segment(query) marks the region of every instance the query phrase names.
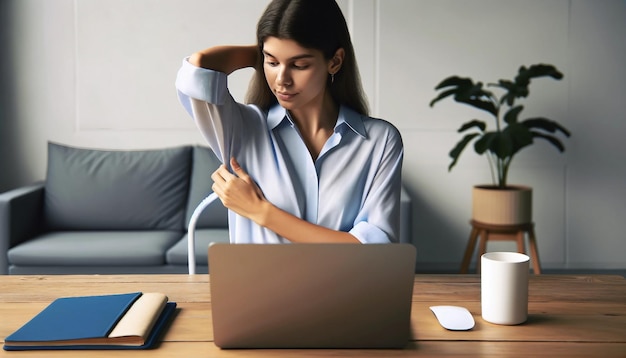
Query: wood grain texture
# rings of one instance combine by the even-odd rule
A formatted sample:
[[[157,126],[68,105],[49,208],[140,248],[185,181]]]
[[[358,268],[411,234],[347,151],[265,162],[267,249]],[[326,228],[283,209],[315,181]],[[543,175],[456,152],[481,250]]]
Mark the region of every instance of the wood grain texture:
[[[530,277],[529,298],[529,317],[526,323],[514,326],[496,325],[483,321],[480,315],[480,277],[476,275],[415,275],[412,312],[412,342],[403,350],[221,350],[214,345],[208,275],[132,275],[86,276],[0,276],[0,340],[6,337],[58,297],[118,293],[138,291],[165,293],[178,304],[177,312],[158,349],[138,352],[115,351],[116,357],[149,355],[153,357],[193,357],[200,356],[233,357],[316,357],[325,356],[348,357],[406,357],[430,355],[450,356],[454,355],[507,357],[525,355],[626,357],[626,280],[620,276],[590,275],[543,275]],[[464,305],[473,315],[477,325],[471,331],[451,332],[441,327],[430,310],[430,305]],[[110,357],[111,351],[63,351],[59,352],[45,352],[45,357],[70,356]],[[23,357],[40,356],[42,352],[19,352]],[[0,350],[0,358],[16,354]]]

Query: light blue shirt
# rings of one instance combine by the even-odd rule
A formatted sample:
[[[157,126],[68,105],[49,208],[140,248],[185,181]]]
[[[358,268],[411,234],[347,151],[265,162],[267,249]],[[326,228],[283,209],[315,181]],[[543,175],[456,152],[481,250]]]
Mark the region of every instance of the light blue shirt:
[[[229,163],[229,157],[235,157],[242,167],[259,186],[267,200],[277,207],[309,222],[329,228],[350,233],[363,243],[381,243],[398,242],[402,160],[403,146],[399,131],[388,122],[359,114],[347,107],[341,106],[333,133],[325,144],[317,159],[313,160],[295,124],[282,106],[276,105],[267,113],[256,106],[237,103],[227,89],[227,76],[223,73],[193,66],[185,59],[177,75],[176,86],[180,102],[195,121],[208,144],[223,163]],[[246,218],[229,211],[229,230],[231,243],[288,243],[286,239]]]

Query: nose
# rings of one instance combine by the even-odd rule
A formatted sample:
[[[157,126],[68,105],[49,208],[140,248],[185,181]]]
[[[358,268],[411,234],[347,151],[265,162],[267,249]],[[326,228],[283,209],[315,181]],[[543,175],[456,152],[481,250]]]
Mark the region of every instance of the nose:
[[[285,66],[281,66],[281,67],[278,71],[276,79],[276,83],[281,86],[287,86],[291,84],[292,80],[289,70]]]

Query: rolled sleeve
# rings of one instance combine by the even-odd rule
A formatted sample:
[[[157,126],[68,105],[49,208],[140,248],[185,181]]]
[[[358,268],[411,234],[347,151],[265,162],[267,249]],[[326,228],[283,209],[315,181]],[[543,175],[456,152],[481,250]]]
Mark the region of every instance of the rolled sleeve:
[[[366,244],[386,244],[391,243],[388,236],[384,231],[377,227],[367,222],[363,221],[355,225],[349,232],[351,234],[357,238],[361,243]]]
[[[227,75],[221,72],[215,71],[194,66],[188,62],[188,58],[185,58],[177,74],[175,85],[179,93],[187,97],[196,99],[210,103],[219,105],[224,102],[224,98],[228,95],[227,82]],[[181,98],[181,102],[186,103]]]

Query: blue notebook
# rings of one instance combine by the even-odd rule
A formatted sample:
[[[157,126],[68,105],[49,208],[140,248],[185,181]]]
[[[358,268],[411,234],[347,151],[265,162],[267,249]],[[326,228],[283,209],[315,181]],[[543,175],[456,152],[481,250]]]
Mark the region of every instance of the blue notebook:
[[[112,339],[108,337],[118,323],[142,295],[141,291],[134,293],[94,296],[72,297],[58,298],[27,323],[5,339],[4,350],[96,349],[144,349],[153,347],[157,342],[158,338],[176,307],[176,302],[167,302],[160,312],[154,312],[158,317],[145,337],[134,336]]]

